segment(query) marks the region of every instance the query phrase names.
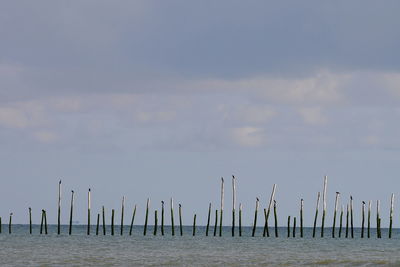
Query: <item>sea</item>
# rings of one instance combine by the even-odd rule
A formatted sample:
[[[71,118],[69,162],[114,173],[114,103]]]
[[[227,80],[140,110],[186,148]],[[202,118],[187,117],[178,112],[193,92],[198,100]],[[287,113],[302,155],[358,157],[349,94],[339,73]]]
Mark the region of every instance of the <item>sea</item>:
[[[400,266],[400,229],[394,229],[392,238],[388,239],[388,229],[382,229],[382,238],[377,239],[375,229],[371,229],[371,237],[367,239],[367,232],[363,239],[359,228],[354,228],[354,238],[351,238],[351,230],[347,239],[343,228],[340,239],[336,229],[336,237],[332,238],[331,228],[325,228],[322,239],[319,227],[316,232],[316,238],[312,237],[312,228],[304,228],[304,236],[300,238],[300,233],[297,229],[295,238],[291,228],[290,237],[287,237],[287,227],[278,228],[279,237],[275,237],[274,229],[270,227],[270,237],[263,237],[263,228],[257,228],[253,238],[251,227],[243,227],[242,236],[238,236],[238,228],[232,238],[231,227],[223,227],[222,237],[217,230],[214,237],[214,227],[210,227],[209,236],[204,235],[206,228],[202,226],[196,226],[196,235],[193,236],[193,226],[184,226],[181,237],[179,227],[175,226],[175,236],[171,236],[171,226],[166,226],[163,237],[158,226],[156,236],[152,226],[148,227],[145,236],[143,226],[134,226],[129,236],[129,226],[124,226],[122,235],[119,227],[115,227],[114,236],[111,235],[110,226],[106,226],[106,235],[104,235],[101,225],[97,236],[95,226],[91,226],[90,235],[87,235],[87,225],[74,225],[71,237],[68,233],[68,226],[61,225],[61,235],[57,235],[57,225],[48,225],[48,234],[40,234],[40,225],[34,225],[30,235],[28,225],[13,225],[11,235],[7,225],[3,225],[0,237],[0,266],[145,266]]]

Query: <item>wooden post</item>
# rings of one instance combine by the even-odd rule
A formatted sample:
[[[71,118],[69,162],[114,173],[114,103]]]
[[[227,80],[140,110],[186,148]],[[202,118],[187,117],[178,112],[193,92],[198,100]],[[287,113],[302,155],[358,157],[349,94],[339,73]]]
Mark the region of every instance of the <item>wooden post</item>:
[[[361,234],[361,238],[364,238],[364,232],[365,216],[365,201],[362,201],[362,219]]]
[[[44,233],[43,232],[43,228],[44,216],[44,210],[42,209],[41,223],[40,228],[40,234]]]
[[[99,229],[100,217],[100,213],[98,213],[97,216],[96,233],[97,236],[99,233]]]
[[[334,211],[333,225],[332,230],[332,238],[335,238],[335,232],[336,222],[337,210],[338,202],[340,194],[339,192],[336,192],[335,206]]]
[[[288,216],[287,227],[287,236],[289,239],[290,235],[290,216]]]
[[[194,214],[193,225],[193,236],[195,236],[196,232],[196,214]]]
[[[121,212],[121,218],[120,231],[120,235],[123,235],[123,230],[124,214],[125,199],[124,195],[122,199]]]
[[[252,232],[252,237],[256,236],[255,235],[257,221],[257,217],[259,206],[259,198],[257,197],[256,199],[255,214],[253,227]]]
[[[368,216],[367,231],[367,237],[370,238],[370,229],[371,213],[371,200],[369,200],[368,205]]]
[[[353,217],[353,199],[351,195],[350,198],[350,208],[351,224],[351,238],[354,238],[354,232]]]
[[[224,180],[222,176],[221,179],[221,204],[220,217],[220,221],[219,236],[222,236],[222,228],[223,216],[224,200]]]
[[[217,230],[218,216],[218,211],[216,208],[215,215],[215,221],[214,230],[214,234],[212,235],[216,236]]]
[[[173,203],[173,199],[172,197],[170,201],[171,211],[171,232],[173,237],[175,235],[174,220],[174,216]]]
[[[144,235],[146,235],[147,230],[148,218],[149,208],[150,200],[148,197],[146,207],[145,221],[144,228]]]
[[[315,215],[314,219],[313,234],[313,238],[315,238],[316,230],[316,226],[318,214],[319,206],[320,196],[320,192],[318,192],[317,197],[317,201]]]
[[[163,237],[164,235],[164,201],[161,201],[162,206],[161,213],[161,233]]]
[[[134,221],[136,212],[136,208],[137,208],[135,204],[134,208],[131,221],[129,235],[132,235]]]
[[[239,236],[242,236],[242,205],[240,202],[239,207]]]
[[[295,238],[296,234],[296,217],[292,218],[294,219],[293,230],[293,238]]]
[[[266,230],[267,226],[266,228],[267,214],[267,209],[265,208],[263,209],[264,213],[264,218],[265,222],[264,222],[263,237],[267,236],[266,235]]]
[[[45,232],[46,236],[48,234],[47,221],[47,214],[45,209],[44,211],[44,218]]]
[[[183,231],[182,218],[182,208],[180,203],[179,205],[179,215],[180,229],[180,233],[181,237],[183,235]]]
[[[90,235],[90,214],[91,204],[91,200],[90,193],[91,195],[91,190],[89,187],[88,194],[88,220],[87,231],[87,235]]]
[[[71,190],[71,196],[70,211],[69,229],[69,235],[73,234],[72,233],[72,226],[73,214],[74,198],[74,192],[75,191]]]
[[[321,237],[325,236],[324,235],[324,225],[326,213],[326,199],[327,183],[327,176],[325,176],[324,179],[323,197],[323,212],[322,216],[321,231]]]
[[[206,232],[206,236],[208,236],[209,232],[210,219],[211,213],[211,203],[209,203],[208,215],[207,220]]]
[[[303,215],[304,203],[303,199],[301,199],[300,212],[300,237],[303,238]]]
[[[392,194],[391,197],[390,215],[389,233],[389,238],[393,237],[392,236],[392,231],[393,217],[394,201],[394,194]]]
[[[106,235],[106,230],[105,215],[105,209],[103,205],[102,207],[102,218],[103,224],[102,222],[103,235]]]
[[[278,228],[277,213],[276,201],[274,199],[274,212],[275,228],[275,237],[278,237]]]
[[[59,235],[61,230],[60,230],[61,214],[61,180],[59,180],[58,191],[58,213],[57,230],[57,234]]]
[[[2,232],[2,220],[0,216],[0,235]]]
[[[381,238],[382,237],[381,232],[381,219],[380,217],[378,221],[379,227],[379,238]]]
[[[156,209],[155,212],[155,218],[154,229],[153,234],[154,236],[157,235],[158,220],[157,211]]]
[[[116,210],[112,209],[111,224],[111,233],[112,237],[114,234],[114,221],[115,211]]]
[[[376,214],[377,222],[377,238],[380,238],[380,202],[381,201],[377,200],[377,212],[376,210],[377,216]]]
[[[348,238],[349,228],[349,204],[347,204],[346,217],[346,230],[345,237]]]
[[[268,208],[266,216],[264,228],[264,232],[266,233],[267,237],[269,237],[269,233],[268,220],[270,212],[272,208],[273,203],[276,189],[276,184],[274,184],[273,187],[269,202]]]
[[[341,205],[340,221],[339,232],[339,238],[341,238],[342,228],[343,217],[344,207],[345,206]]]
[[[10,213],[9,220],[9,234],[13,233],[12,232],[12,219],[13,213]]]
[[[232,176],[232,186],[233,192],[232,197],[233,197],[232,214],[232,236],[236,235],[235,234],[235,215],[236,199],[236,189],[235,178],[233,174]]]
[[[32,234],[32,214],[31,207],[29,207],[29,233]]]

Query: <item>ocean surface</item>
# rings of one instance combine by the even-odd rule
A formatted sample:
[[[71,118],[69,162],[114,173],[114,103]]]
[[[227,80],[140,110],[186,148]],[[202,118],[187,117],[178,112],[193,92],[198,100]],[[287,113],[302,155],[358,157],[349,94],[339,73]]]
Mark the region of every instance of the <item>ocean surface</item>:
[[[156,236],[153,235],[153,226],[148,227],[147,235],[143,237],[143,226],[135,226],[130,237],[129,232],[129,226],[124,226],[124,234],[120,236],[120,228],[116,227],[114,236],[110,236],[110,229],[108,225],[106,236],[102,235],[101,227],[99,236],[95,236],[95,226],[91,226],[91,236],[86,235],[86,226],[80,225],[74,226],[72,235],[68,236],[68,226],[62,226],[61,235],[57,235],[57,226],[51,224],[48,228],[48,235],[39,235],[39,226],[34,224],[32,236],[29,232],[29,225],[13,225],[12,234],[8,234],[8,226],[3,224],[3,228],[0,237],[0,266],[400,266],[400,229],[394,229],[393,238],[389,239],[387,229],[382,229],[383,238],[377,240],[375,230],[371,228],[371,238],[360,238],[360,229],[355,229],[354,238],[344,238],[344,231],[341,238],[331,238],[331,228],[325,228],[325,237],[321,239],[319,228],[316,238],[312,238],[312,228],[305,228],[304,238],[300,238],[300,232],[296,231],[296,238],[287,238],[287,230],[283,227],[279,228],[279,237],[262,237],[263,228],[258,228],[255,237],[251,237],[251,227],[243,228],[242,238],[238,236],[238,230],[235,237],[231,237],[231,227],[224,227],[222,237],[213,237],[213,226],[210,230],[210,236],[205,237],[205,227],[196,227],[196,236],[192,236],[192,226],[185,226],[183,230],[183,237],[179,235],[179,227],[175,227],[175,236],[171,236],[171,227],[165,227],[165,235],[161,236],[159,228]],[[270,234],[274,234],[274,229],[270,227]]]

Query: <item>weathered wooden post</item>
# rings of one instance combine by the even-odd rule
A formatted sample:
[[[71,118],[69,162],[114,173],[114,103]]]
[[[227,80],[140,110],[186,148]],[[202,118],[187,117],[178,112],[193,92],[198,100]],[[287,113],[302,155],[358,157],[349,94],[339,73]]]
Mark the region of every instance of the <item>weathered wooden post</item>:
[[[96,237],[99,233],[99,229],[100,219],[100,213],[98,213],[97,216],[96,232]]]
[[[293,230],[293,238],[295,238],[296,234],[296,217],[292,218],[294,219]]]
[[[290,235],[290,215],[288,216],[287,227],[287,236],[289,239]]]
[[[91,204],[91,200],[90,193],[91,195],[91,190],[89,187],[88,194],[88,220],[87,231],[87,235],[90,235],[90,216]]]
[[[380,217],[378,221],[379,225],[379,238],[382,238],[381,231],[381,219]]]
[[[171,231],[173,237],[175,235],[174,220],[174,216],[173,203],[173,199],[172,197],[170,201],[171,211]]]
[[[209,203],[208,215],[207,220],[206,232],[206,236],[208,236],[209,230],[210,221],[211,211],[211,203]]]
[[[255,235],[257,221],[257,217],[259,206],[259,199],[258,197],[256,198],[255,213],[254,222],[252,232],[252,237],[256,236]]]
[[[392,194],[391,197],[390,215],[389,233],[389,238],[393,237],[392,236],[392,231],[393,217],[394,201],[394,194]]]
[[[380,202],[381,201],[377,200],[377,209],[376,213],[377,213],[376,217],[377,223],[376,222],[377,226],[377,238],[380,238]]]
[[[267,237],[269,237],[269,232],[268,221],[270,212],[272,208],[274,198],[276,189],[276,184],[274,184],[273,187],[269,202],[268,208],[265,221],[264,230],[263,232],[266,233]],[[265,234],[262,235],[265,236]]]
[[[114,233],[114,221],[115,211],[116,210],[112,209],[111,222],[111,234],[113,237]]]
[[[150,203],[150,199],[148,197],[146,207],[145,219],[144,230],[144,235],[146,235],[147,229],[148,219],[149,207]]]
[[[106,235],[106,230],[105,215],[105,208],[106,207],[102,206],[102,218],[103,224],[102,222],[103,235]]]
[[[32,214],[31,207],[29,207],[29,233],[32,234]]]
[[[333,225],[332,230],[332,238],[335,238],[335,231],[336,223],[337,207],[340,193],[338,192],[336,192],[335,206],[334,211]]]
[[[224,200],[224,180],[222,176],[221,179],[221,204],[220,217],[220,221],[219,236],[222,236],[222,228],[223,216]]]
[[[233,174],[232,176],[232,187],[233,191],[232,196],[233,200],[232,211],[232,236],[236,235],[235,234],[235,215],[236,199],[236,189],[235,178]]]
[[[350,208],[351,224],[351,238],[354,238],[354,232],[353,217],[353,199],[351,195],[350,198]]]
[[[155,218],[154,229],[153,234],[154,236],[157,235],[158,220],[157,211],[156,209],[155,211],[155,215],[154,213]]]
[[[134,221],[136,212],[136,206],[135,204],[134,208],[131,221],[129,235],[132,235]]]
[[[42,209],[41,223],[40,228],[40,234],[44,233],[43,232],[43,228],[44,218],[44,210]]]
[[[323,197],[323,212],[322,216],[321,231],[321,237],[325,236],[324,235],[324,225],[326,213],[326,199],[327,183],[327,176],[325,176],[324,179]]]
[[[242,236],[242,205],[240,202],[239,207],[239,236]]]
[[[216,208],[215,215],[215,221],[214,230],[214,234],[212,235],[216,236],[217,230],[218,216],[218,211]]]
[[[267,214],[267,209],[265,208],[263,209],[264,213],[264,222],[263,233],[263,237],[267,236],[266,235],[266,230],[267,226],[266,228]]]
[[[346,220],[346,230],[345,237],[348,238],[349,228],[349,204],[347,204]]]
[[[9,234],[13,233],[12,232],[12,219],[13,213],[10,213],[9,220]],[[47,230],[46,233],[47,235]]]
[[[180,229],[180,233],[181,237],[183,235],[183,231],[182,218],[182,208],[180,202],[179,204],[179,215]]]
[[[46,236],[48,234],[47,221],[47,214],[45,209],[44,212],[44,217],[45,231]]]
[[[0,235],[2,232],[2,220],[0,216]]]
[[[278,237],[278,228],[277,213],[276,201],[274,199],[274,212],[275,228],[275,237]]]
[[[368,205],[368,220],[367,233],[367,237],[370,238],[370,228],[371,212],[371,200],[369,200]]]
[[[316,231],[316,227],[318,214],[319,206],[320,196],[320,192],[318,192],[317,197],[317,201],[315,215],[314,219],[313,234],[313,238],[315,238]]]
[[[120,235],[123,235],[123,230],[124,214],[125,198],[125,197],[124,195],[122,199],[121,212],[121,218],[120,231]]]
[[[69,229],[69,235],[73,234],[72,233],[72,226],[73,214],[74,198],[74,192],[75,191],[71,190],[71,196],[70,211]]]
[[[163,237],[164,235],[164,201],[161,201],[162,206],[161,213],[161,233]]]
[[[61,180],[59,180],[58,191],[58,214],[57,229],[57,233],[59,236],[61,229],[60,231],[61,215]]]
[[[303,199],[301,199],[300,212],[300,237],[303,238],[303,215],[304,203]]]
[[[341,238],[342,229],[343,217],[344,207],[345,206],[341,205],[340,221],[339,234],[339,238]]]
[[[193,225],[193,236],[195,236],[196,232],[196,214],[194,214]]]
[[[364,231],[365,215],[365,201],[362,201],[362,221],[361,234],[361,238],[364,238]]]

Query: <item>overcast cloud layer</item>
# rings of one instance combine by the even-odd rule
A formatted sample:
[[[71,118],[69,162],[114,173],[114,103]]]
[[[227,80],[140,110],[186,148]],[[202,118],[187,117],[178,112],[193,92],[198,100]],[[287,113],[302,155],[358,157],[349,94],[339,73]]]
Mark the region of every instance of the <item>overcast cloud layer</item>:
[[[116,208],[122,195],[143,206],[147,197],[151,197],[157,207],[160,200],[173,196],[187,206],[187,219],[196,211],[205,213],[209,200],[218,205],[218,177],[238,175],[240,201],[252,208],[256,195],[266,202],[272,184],[276,182],[283,195],[277,195],[283,215],[296,214],[300,197],[304,198],[311,214],[316,192],[321,189],[323,175],[329,175],[331,200],[335,191],[343,192],[344,201],[353,193],[358,201],[380,198],[385,204],[394,188],[399,188],[400,104],[400,1],[142,1],[1,1],[0,6],[0,177],[2,184],[0,191],[1,217],[13,210],[18,222],[25,222],[25,211],[30,204],[38,211],[45,207],[55,213],[57,180],[62,177],[66,190],[74,188],[80,195],[77,217],[84,222],[85,189],[92,186],[96,207],[103,205]]]

